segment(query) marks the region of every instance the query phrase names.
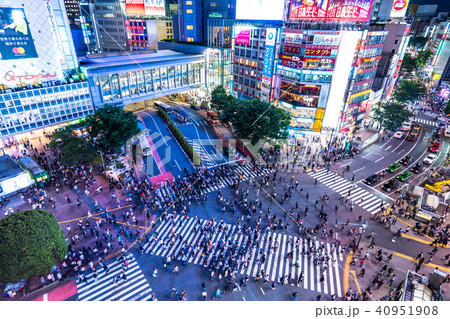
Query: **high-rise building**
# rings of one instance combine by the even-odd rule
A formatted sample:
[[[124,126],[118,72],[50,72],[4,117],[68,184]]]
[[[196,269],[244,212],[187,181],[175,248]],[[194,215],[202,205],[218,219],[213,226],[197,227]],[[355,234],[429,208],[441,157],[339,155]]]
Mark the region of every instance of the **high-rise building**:
[[[450,82],[450,21],[445,21],[437,24],[437,29],[434,35],[430,49],[434,54],[434,56],[431,64],[433,67],[433,79],[436,83],[441,82]]]
[[[1,142],[11,142],[14,138],[19,139],[27,132],[81,118],[93,112],[87,81],[83,82],[83,76],[78,70],[78,65],[63,0],[22,0],[20,4],[13,0],[3,0],[0,9],[0,13],[3,19],[3,30],[0,34],[0,136]]]
[[[125,10],[125,2],[114,0],[94,0],[93,20],[96,28],[97,42],[100,51],[105,52],[130,51],[129,50],[128,38],[126,30],[126,20],[127,16]]]
[[[177,22],[177,29],[175,33],[177,41],[190,42],[208,42],[208,19],[236,19],[236,0],[180,0],[178,3],[178,14],[176,18]]]

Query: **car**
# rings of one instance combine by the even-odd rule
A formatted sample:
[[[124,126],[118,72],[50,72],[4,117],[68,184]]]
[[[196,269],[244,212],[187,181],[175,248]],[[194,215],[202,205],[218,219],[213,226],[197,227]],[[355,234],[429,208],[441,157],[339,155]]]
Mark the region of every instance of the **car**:
[[[411,141],[415,141],[416,137],[415,135],[410,135],[412,134],[408,135],[407,140]]]
[[[362,181],[366,184],[369,185],[373,185],[377,183],[379,180],[380,182],[381,177],[377,174],[372,174],[374,175],[371,175],[364,180]]]
[[[436,131],[433,136],[435,140],[440,140],[442,136],[442,133],[440,131]]]
[[[397,132],[392,136],[395,138],[399,138],[399,139],[403,137],[404,135],[404,133],[402,132]]]
[[[394,172],[400,169],[403,166],[399,163],[393,163],[392,165],[386,168],[387,171],[392,173],[393,172]]]
[[[390,192],[398,188],[399,184],[398,180],[392,179],[382,185],[381,189],[389,193]]]
[[[437,158],[437,155],[431,154],[428,155],[424,158],[423,163],[431,165]]]
[[[421,163],[418,163],[414,165],[410,170],[411,171],[414,173],[418,173],[422,170],[423,166]]]
[[[190,105],[191,108],[195,110],[200,110],[200,104],[193,102],[191,102]]]
[[[439,142],[435,142],[429,149],[429,151],[433,153],[437,153],[438,152],[440,148],[440,144]]]
[[[406,156],[400,160],[400,163],[404,164],[402,165],[407,165],[410,160],[411,162],[412,158],[412,157],[408,155]]]
[[[413,129],[415,130],[412,130],[410,134],[414,135],[418,135],[419,131],[417,129]]]
[[[405,131],[409,131],[411,128],[411,124],[409,123],[403,123],[401,129],[399,130]]]
[[[397,179],[404,182],[407,181],[412,178],[413,174],[413,173],[407,170],[407,171],[402,172],[402,173],[397,176]]]

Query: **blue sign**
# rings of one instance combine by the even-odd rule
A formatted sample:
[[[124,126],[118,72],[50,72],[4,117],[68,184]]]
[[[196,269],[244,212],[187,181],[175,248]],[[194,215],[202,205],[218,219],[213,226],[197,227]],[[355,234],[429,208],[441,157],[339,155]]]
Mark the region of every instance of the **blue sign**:
[[[263,67],[263,80],[270,82],[272,75],[272,69],[274,57],[275,45],[275,38],[277,30],[273,28],[268,28],[266,31],[266,36],[265,49]]]

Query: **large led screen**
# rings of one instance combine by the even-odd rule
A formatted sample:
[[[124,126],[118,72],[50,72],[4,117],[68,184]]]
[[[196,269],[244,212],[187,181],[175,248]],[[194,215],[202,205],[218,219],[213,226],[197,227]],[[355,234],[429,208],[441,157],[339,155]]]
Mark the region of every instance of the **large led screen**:
[[[282,20],[283,18],[284,0],[236,0],[236,19],[253,20]]]
[[[125,6],[127,15],[134,15],[165,16],[165,9],[164,0],[125,0]]]
[[[10,8],[0,7],[0,60],[8,60],[21,59],[34,58],[38,57],[34,43],[23,8]]]
[[[370,9],[371,8],[372,0],[291,0],[289,14],[289,20],[318,20],[341,21],[368,21]]]

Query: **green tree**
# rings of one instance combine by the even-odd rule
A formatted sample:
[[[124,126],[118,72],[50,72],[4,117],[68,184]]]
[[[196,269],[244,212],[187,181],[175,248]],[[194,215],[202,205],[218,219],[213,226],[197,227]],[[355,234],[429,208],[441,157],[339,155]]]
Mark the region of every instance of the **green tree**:
[[[373,119],[380,123],[380,125],[390,130],[395,130],[401,127],[402,123],[408,120],[414,115],[406,108],[404,104],[390,101],[380,105],[374,109],[373,115]]]
[[[60,150],[62,155],[61,162],[69,166],[73,166],[79,164],[98,165],[100,162],[100,157],[98,151],[89,139],[78,137],[71,126],[69,126],[53,133],[48,147],[53,150],[57,149]]]
[[[408,80],[401,83],[396,89],[393,96],[399,103],[404,103],[413,102],[423,97],[426,93],[426,87],[421,83],[416,82],[412,80]]]
[[[433,53],[429,50],[424,50],[426,51],[419,51],[416,60],[417,68],[421,68],[420,69],[426,66],[427,62],[430,58],[432,54]]]
[[[248,101],[241,101],[231,104],[230,107],[223,112],[222,119],[229,121],[232,123],[238,137],[248,139],[250,140],[252,144],[256,144],[261,139],[269,138],[280,139],[287,138],[288,134],[287,130],[291,120],[289,113],[268,103],[255,99]]]
[[[445,114],[448,114],[446,115],[450,114],[450,100],[448,100],[447,104],[444,110]]]
[[[220,86],[215,87],[211,95],[211,104],[212,108],[223,111],[233,104],[237,100],[232,96],[227,94],[225,89],[223,86],[219,85]]]
[[[430,38],[424,37],[412,37],[410,41],[410,45],[413,46],[418,47],[416,48],[420,49],[425,46],[429,39]]]
[[[86,120],[88,127],[89,133],[92,139],[105,150],[117,151],[124,145],[128,139],[139,133],[138,122],[137,117],[131,112],[126,111],[120,106],[105,105],[105,106],[97,109],[93,115],[89,116]]]
[[[402,70],[406,71],[410,73],[414,71],[417,67],[417,65],[416,60],[412,58],[410,53],[405,53],[404,58],[401,65]]]
[[[59,260],[63,259],[67,251],[67,247],[64,234],[54,215],[47,211],[36,209],[20,211],[7,216],[0,220],[0,282],[4,284],[9,283],[14,283],[31,276],[44,274],[50,270],[55,264]]]

